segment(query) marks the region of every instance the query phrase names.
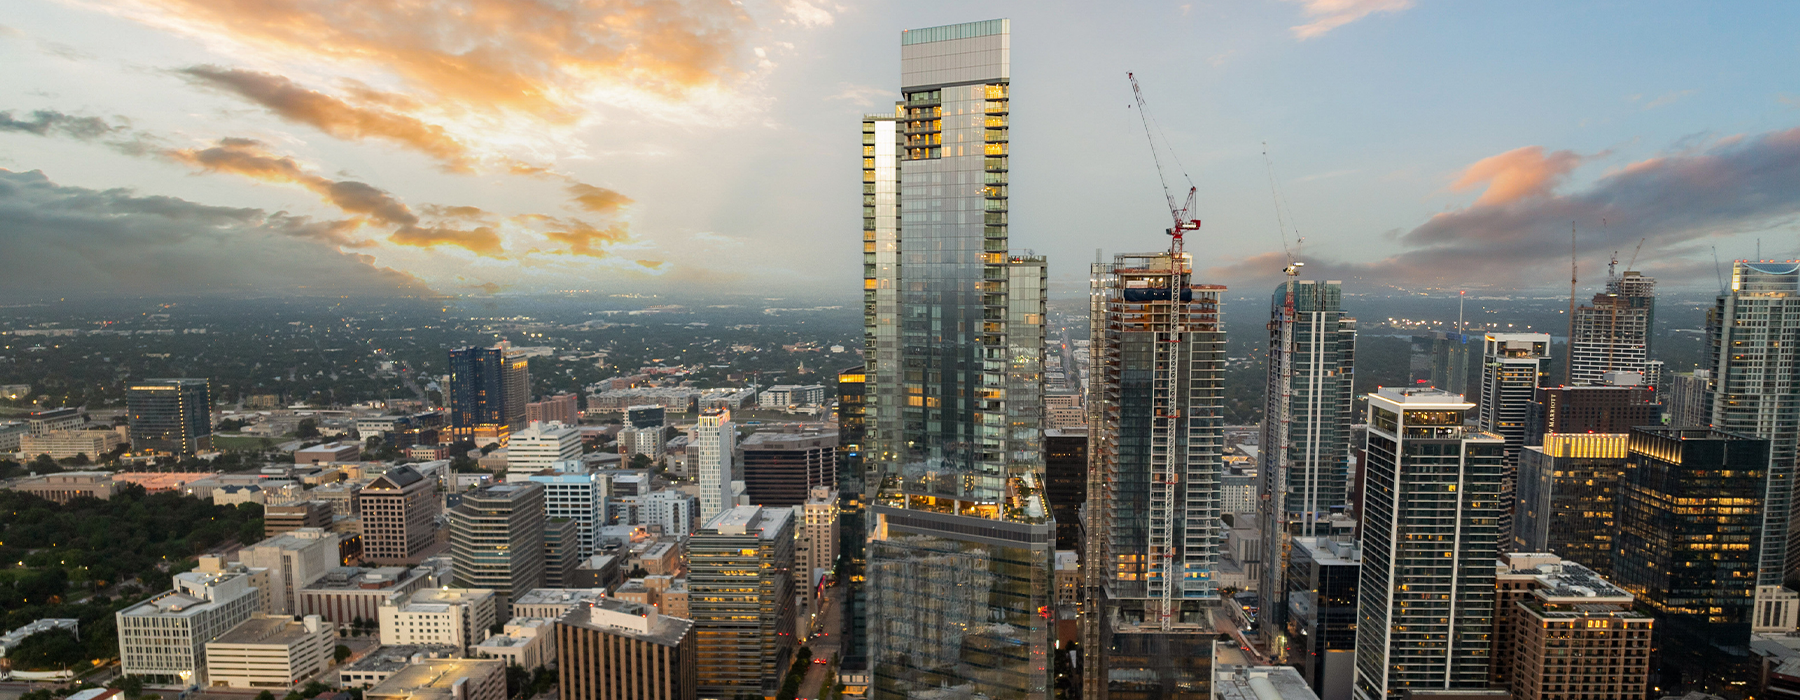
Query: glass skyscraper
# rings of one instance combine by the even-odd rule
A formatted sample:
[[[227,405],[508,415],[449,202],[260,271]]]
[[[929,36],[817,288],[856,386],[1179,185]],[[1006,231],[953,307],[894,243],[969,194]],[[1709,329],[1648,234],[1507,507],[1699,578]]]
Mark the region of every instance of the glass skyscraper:
[[[130,384],[126,392],[132,450],[140,453],[193,454],[211,449],[210,388],[207,379],[151,379]]]
[[[506,443],[512,432],[526,426],[526,405],[531,397],[527,358],[503,343],[491,348],[468,347],[449,350],[448,357],[450,370],[447,403],[450,409],[452,428],[457,436],[474,440],[479,446],[492,442]]]
[[[901,36],[902,98],[891,115],[872,115],[863,120],[867,470],[870,495],[866,601],[872,691],[878,699],[947,692],[997,698],[1046,698],[1049,692],[1053,522],[1044,493],[1041,413],[1045,265],[1042,257],[1013,255],[1008,246],[1009,22],[988,21],[904,31]]]

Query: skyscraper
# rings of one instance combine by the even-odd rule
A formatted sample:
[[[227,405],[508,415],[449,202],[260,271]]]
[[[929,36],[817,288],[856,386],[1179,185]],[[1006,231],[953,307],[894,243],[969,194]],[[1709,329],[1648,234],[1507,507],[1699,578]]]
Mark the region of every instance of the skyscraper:
[[[745,695],[763,697],[775,695],[796,646],[793,580],[795,526],[792,508],[764,508],[757,506],[735,506],[714,516],[688,540],[690,609],[697,638],[698,698],[729,700]]]
[[[150,379],[128,385],[127,400],[131,446],[134,452],[153,452],[182,455],[211,450],[210,388],[207,379]]]
[[[1165,253],[1116,255],[1113,263],[1094,265],[1091,313],[1090,463],[1087,508],[1089,516],[1083,630],[1083,696],[1089,698],[1169,698],[1206,697],[1211,678],[1212,609],[1218,596],[1213,575],[1218,562],[1223,440],[1223,376],[1225,344],[1220,307],[1223,286],[1192,284],[1188,259]]]
[[[462,494],[460,503],[449,511],[450,548],[455,578],[459,586],[494,590],[501,598],[499,608],[504,614],[514,596],[545,585],[545,527],[544,486],[531,480],[491,485]]]
[[[1570,383],[1574,385],[1596,384],[1607,371],[1645,372],[1653,327],[1654,278],[1644,277],[1636,271],[1625,271],[1622,276],[1608,279],[1606,291],[1595,296],[1590,304],[1580,306],[1575,311],[1570,360]]]
[[[863,469],[863,446],[866,434],[865,422],[866,418],[865,392],[866,369],[862,364],[839,372],[837,387],[838,392],[836,410],[840,444],[838,454],[840,465],[838,479],[844,487],[860,490],[864,478]]]
[[[512,432],[525,427],[530,383],[527,358],[504,342],[491,348],[467,347],[449,350],[449,384],[446,400],[451,411],[452,428],[456,435],[470,439],[482,445],[492,442],[507,443]]]
[[[1272,297],[1268,347],[1268,382],[1261,443],[1264,462],[1260,467],[1258,519],[1265,545],[1260,590],[1265,600],[1258,610],[1264,642],[1277,657],[1282,653],[1277,639],[1286,631],[1286,569],[1291,536],[1315,537],[1327,534],[1324,522],[1332,507],[1348,504],[1350,443],[1349,427],[1354,421],[1353,393],[1356,322],[1341,310],[1342,283],[1293,280],[1277,288]],[[1291,293],[1293,316],[1286,312]]]
[[[1495,562],[1498,554],[1500,504],[1505,440],[1498,435],[1464,427],[1465,414],[1475,407],[1456,394],[1428,389],[1385,389],[1370,395],[1363,502],[1363,553],[1358,595],[1355,698],[1377,700],[1409,691],[1481,689],[1487,687],[1494,611]]]
[[[741,458],[740,478],[745,484],[745,495],[749,503],[770,507],[789,507],[802,505],[808,501],[810,488],[823,485],[834,492],[837,488],[837,468],[838,434],[831,432],[777,433],[766,432],[752,434],[739,443]]]
[[[703,523],[736,504],[732,483],[738,479],[735,467],[736,424],[731,421],[729,410],[714,409],[701,412],[693,433],[698,462],[689,468],[698,475],[700,518]]]
[[[1521,552],[1553,552],[1603,575],[1611,575],[1614,546],[1618,531],[1615,516],[1621,479],[1626,469],[1628,427],[1613,433],[1544,434],[1541,446],[1526,447],[1520,453],[1514,510],[1514,530],[1501,535],[1513,537],[1513,550]]]
[[[1793,341],[1800,332],[1800,263],[1735,262],[1730,289],[1719,296],[1708,315],[1708,349],[1705,368],[1711,377],[1710,425],[1721,431],[1756,436],[1769,440],[1769,461],[1763,508],[1758,585],[1777,585],[1800,571],[1800,543],[1792,515],[1797,440],[1800,440],[1800,403],[1793,397],[1800,388],[1800,344]]]
[[[901,36],[901,98],[893,113],[863,119],[863,176],[867,442],[863,456],[871,474],[867,558],[867,615],[873,697],[886,700],[954,686],[991,697],[1042,698],[1049,693],[1050,620],[1042,615],[1051,600],[1052,518],[1042,497],[1041,419],[1045,267],[1043,258],[1011,254],[1008,247],[1009,23],[1003,19],[904,31]]]
[[[441,510],[435,480],[427,479],[411,466],[400,466],[391,469],[364,488],[357,496],[362,523],[362,540],[365,560],[386,564],[415,564],[421,561],[435,542],[435,519]]]
[[[1505,469],[1501,493],[1500,532],[1507,533],[1499,542],[1501,552],[1510,551],[1518,451],[1528,443],[1529,423],[1538,388],[1547,380],[1551,340],[1549,334],[1529,333],[1490,333],[1485,336],[1479,403],[1478,426],[1483,431],[1499,435],[1505,440]]]

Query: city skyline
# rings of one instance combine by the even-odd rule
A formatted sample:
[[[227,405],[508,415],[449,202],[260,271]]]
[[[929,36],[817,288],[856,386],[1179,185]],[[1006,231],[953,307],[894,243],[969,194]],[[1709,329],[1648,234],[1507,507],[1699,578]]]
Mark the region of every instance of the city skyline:
[[[1015,126],[1019,142],[1046,146],[1018,166],[1034,175],[1013,206],[1016,245],[1050,257],[1052,288],[1080,287],[1086,256],[1115,231],[1160,231],[1157,183],[1122,73],[1137,71],[1157,123],[1200,186],[1199,277],[1240,287],[1279,281],[1280,247],[1298,231],[1310,274],[1355,285],[1556,287],[1560,282],[1570,221],[1580,230],[1582,267],[1591,279],[1610,254],[1648,238],[1639,265],[1675,288],[1711,283],[1710,248],[1727,258],[1790,257],[1782,233],[1800,198],[1800,114],[1777,69],[1790,49],[1775,34],[1790,6],[1479,8],[1397,2],[1130,5],[1107,11],[1079,6],[843,8],[805,2],[671,5],[627,16],[612,8],[473,2],[462,12],[417,18],[397,9],[357,16],[299,0],[233,11],[181,0],[144,0],[110,5],[32,3],[0,22],[0,53],[22,68],[1,79],[0,164],[8,246],[45,263],[12,279],[11,291],[51,296],[235,291],[478,294],[586,289],[717,289],[752,283],[785,293],[838,293],[853,279],[830,263],[855,256],[852,215],[817,203],[846,196],[851,116],[891,109],[875,75],[892,74],[894,56],[862,49],[891,42],[901,28],[1009,16],[1028,35],[1013,62],[1037,86],[1015,98],[1048,111],[1072,98],[1089,107]],[[1055,167],[1057,156],[1074,154],[1098,179]],[[1292,215],[1277,224],[1270,181]],[[1081,41],[1052,39],[1079,25]],[[552,35],[559,23],[587,29]]]

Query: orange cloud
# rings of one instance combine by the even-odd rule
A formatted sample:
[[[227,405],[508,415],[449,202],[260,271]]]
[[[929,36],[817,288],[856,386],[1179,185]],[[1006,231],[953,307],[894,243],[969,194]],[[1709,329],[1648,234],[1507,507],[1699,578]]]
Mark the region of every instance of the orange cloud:
[[[1309,23],[1291,28],[1296,37],[1303,40],[1319,37],[1337,28],[1378,12],[1393,12],[1410,8],[1413,4],[1412,0],[1289,0],[1303,4],[1303,13],[1313,20]]]
[[[402,245],[427,248],[445,245],[460,247],[484,256],[499,258],[505,257],[500,237],[493,228],[484,226],[466,230],[449,227],[402,226],[387,238],[391,242]]]
[[[614,244],[626,241],[630,237],[624,224],[613,224],[603,229],[598,228],[579,220],[572,219],[566,222],[557,222],[563,230],[544,231],[544,235],[551,240],[568,244],[568,254],[602,258],[610,254],[601,245]]]
[[[567,188],[576,203],[588,211],[604,214],[612,214],[633,203],[632,199],[616,191],[579,182],[575,182]]]
[[[1499,205],[1528,198],[1548,195],[1563,178],[1583,161],[1583,157],[1568,150],[1556,151],[1546,156],[1541,146],[1527,146],[1483,159],[1469,166],[1458,180],[1450,185],[1453,191],[1466,191],[1485,184],[1486,188],[1482,195],[1475,201],[1475,205]]]
[[[470,169],[469,148],[441,127],[411,116],[377,108],[357,106],[320,92],[304,88],[284,77],[240,69],[230,69],[213,66],[196,66],[180,71],[199,82],[243,97],[286,119],[312,126],[334,137],[347,140],[384,139],[419,151],[443,161],[448,169],[462,172]],[[384,99],[379,94],[365,88],[359,91],[365,98]],[[395,99],[388,104],[405,104],[404,100]]]
[[[658,269],[664,265],[664,261],[658,260],[637,260],[636,262],[640,265],[653,270]]]
[[[314,192],[347,213],[365,215],[379,222],[394,225],[410,225],[418,223],[418,218],[406,205],[379,188],[355,181],[336,181],[306,171],[293,158],[271,154],[262,149],[262,143],[249,139],[225,138],[213,147],[202,149],[181,149],[166,151],[166,155],[178,161],[215,172],[227,172],[266,181],[298,184]]]

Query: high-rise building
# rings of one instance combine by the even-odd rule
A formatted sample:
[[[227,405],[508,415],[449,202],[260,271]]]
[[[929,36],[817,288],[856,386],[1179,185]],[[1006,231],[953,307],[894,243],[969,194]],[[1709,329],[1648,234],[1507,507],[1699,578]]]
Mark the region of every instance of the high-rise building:
[[[192,571],[174,574],[173,589],[115,613],[122,673],[143,678],[149,683],[187,686],[191,684],[206,685],[205,645],[221,636],[257,612],[259,593],[251,583],[252,575],[247,568],[239,566],[232,570],[216,572]]]
[[[1569,384],[1578,385],[1598,384],[1605,373],[1615,371],[1646,372],[1653,322],[1655,280],[1634,271],[1625,271],[1622,276],[1608,279],[1606,291],[1593,297],[1592,302],[1576,308],[1573,320],[1573,337],[1570,347]]]
[[[526,426],[530,389],[528,358],[505,343],[489,348],[467,347],[449,350],[449,385],[446,400],[451,410],[451,426],[456,435],[470,439],[482,445],[492,442],[506,443],[512,432]]]
[[[1711,372],[1701,369],[1686,373],[1673,374],[1667,391],[1669,398],[1665,405],[1669,425],[1676,427],[1693,427],[1710,425],[1712,418],[1711,397]]]
[[[1472,379],[1478,380],[1480,372],[1480,358],[1483,336],[1447,331],[1434,331],[1412,338],[1409,378],[1409,385],[1414,387],[1429,386],[1468,397]]]
[[[739,443],[741,454],[739,478],[745,483],[745,495],[750,503],[770,507],[791,507],[805,504],[811,487],[822,486],[834,491],[837,486],[837,463],[838,437],[836,433],[759,433],[749,436]]]
[[[1356,629],[1361,553],[1356,543],[1321,537],[1294,537],[1286,583],[1288,607],[1287,630],[1290,660],[1321,700],[1351,700],[1354,677]]]
[[[491,485],[461,494],[460,503],[449,511],[450,547],[457,585],[470,588],[484,588],[496,591],[501,599],[499,609],[506,611],[513,592],[520,593],[545,586],[544,539],[545,527],[544,486],[532,480]]]
[[[1609,433],[1624,434],[1632,427],[1661,425],[1662,406],[1657,403],[1655,388],[1639,383],[1640,375],[1635,372],[1617,372],[1604,375],[1589,385],[1539,387],[1527,417],[1526,445],[1540,445],[1544,434]]]
[[[545,517],[566,519],[576,523],[578,534],[577,549],[579,557],[587,557],[598,553],[597,532],[604,524],[605,505],[609,495],[610,481],[602,475],[588,471],[580,462],[572,461],[562,463],[566,470],[531,475],[526,479],[544,486]]]
[[[1259,616],[1264,643],[1279,656],[1280,635],[1285,632],[1287,564],[1290,538],[1297,536],[1317,537],[1327,534],[1325,522],[1332,507],[1347,505],[1350,476],[1350,425],[1355,422],[1353,400],[1356,322],[1341,310],[1342,283],[1293,280],[1275,289],[1271,304],[1268,345],[1268,375],[1261,445],[1265,463],[1261,465],[1257,517],[1264,544]]]
[[[208,379],[150,379],[130,384],[127,389],[127,404],[131,447],[133,451],[184,455],[212,450],[211,397]]]
[[[361,516],[364,559],[376,563],[419,563],[435,542],[435,519],[441,508],[435,480],[427,479],[410,466],[399,466],[390,470],[365,487],[357,496]]]
[[[802,637],[810,637],[813,624],[824,612],[818,585],[824,575],[833,569],[839,550],[838,491],[824,486],[816,486],[809,490],[808,500],[802,505],[795,507],[798,536],[796,542],[794,576],[797,596],[801,602],[798,626]]]
[[[900,36],[901,97],[893,113],[863,119],[864,278],[868,488],[867,621],[873,698],[889,700],[954,686],[987,696],[1042,698],[1050,692],[1050,621],[1039,612],[1051,602],[1052,522],[1042,498],[1043,325],[1046,282],[1044,258],[1011,253],[1008,223],[1010,26],[1001,19],[904,31]]]
[[[866,371],[864,366],[858,365],[839,372],[837,382],[837,422],[840,442],[838,454],[839,462],[839,483],[845,487],[860,490],[863,482],[863,446],[866,434],[866,409],[864,398]]]
[[[1726,432],[1760,437],[1769,441],[1769,455],[1761,523],[1760,567],[1756,583],[1776,586],[1800,573],[1800,533],[1792,514],[1797,442],[1800,438],[1800,402],[1792,398],[1800,388],[1800,344],[1793,341],[1800,332],[1800,263],[1735,262],[1730,289],[1719,295],[1707,318],[1708,349],[1704,367],[1712,377],[1711,416],[1705,424]]]
[[[1084,427],[1064,430],[1050,429],[1045,431],[1045,453],[1046,491],[1056,523],[1056,549],[1061,550],[1084,551],[1083,528],[1080,512],[1087,499],[1088,430]]]
[[[580,525],[574,520],[556,517],[546,517],[543,535],[544,542],[543,557],[545,571],[544,576],[545,586],[560,587],[570,586],[574,570],[584,558],[580,551]]]
[[[642,429],[655,428],[659,429],[666,427],[666,407],[660,405],[649,404],[630,406],[626,408],[625,423],[632,428]]]
[[[513,434],[506,450],[507,470],[510,478],[514,473],[522,476],[555,467],[557,463],[580,459],[583,451],[579,427],[556,422],[547,423],[533,422]]]
[[[698,696],[696,636],[691,621],[660,614],[655,606],[603,597],[590,604],[581,606],[556,621],[558,688],[561,700],[695,700]]]
[[[1096,698],[1205,697],[1211,684],[1212,613],[1218,598],[1215,576],[1223,530],[1220,516],[1223,440],[1223,374],[1226,348],[1219,301],[1225,287],[1192,283],[1188,258],[1165,253],[1116,255],[1112,264],[1096,263],[1093,272],[1089,460],[1086,599],[1083,618],[1083,696]]]
[[[690,608],[697,640],[698,698],[728,700],[744,695],[772,696],[777,690],[795,649],[796,616],[793,583],[795,528],[792,508],[764,508],[757,506],[737,506],[718,513],[688,540]]]
[[[702,411],[693,430],[691,443],[696,447],[695,464],[689,468],[698,476],[701,521],[706,521],[736,504],[733,482],[740,479],[735,465],[736,425],[731,420],[729,411],[722,409]]]
[[[1355,698],[1367,700],[1438,690],[1470,690],[1487,688],[1494,611],[1495,561],[1498,556],[1505,438],[1464,426],[1465,415],[1475,407],[1457,395],[1435,389],[1384,389],[1369,396],[1366,460],[1364,464],[1361,577],[1358,586]]]
[[[1542,436],[1543,445],[1524,448],[1520,453],[1512,534],[1515,552],[1554,552],[1605,576],[1611,574],[1618,530],[1615,515],[1620,484],[1626,469],[1628,433],[1604,433],[1550,434]]]
[[[319,528],[302,528],[274,536],[238,551],[238,561],[248,567],[268,570],[272,588],[269,609],[261,611],[269,614],[292,616],[300,611],[300,591],[339,566],[338,535]]]
[[[527,403],[526,408],[526,421],[547,423],[558,422],[568,426],[578,426],[581,418],[576,395],[566,393],[547,397],[540,401]]]
[[[1615,548],[1612,580],[1638,597],[1684,645],[1741,647],[1749,643],[1752,608],[1756,592],[1762,530],[1768,518],[1763,506],[1767,495],[1770,446],[1768,440],[1704,428],[1644,427],[1630,432],[1628,464],[1619,492],[1617,544]]]
[[[1494,685],[1509,689],[1519,700],[1547,700],[1580,697],[1589,700],[1636,700],[1645,697],[1649,684],[1653,617],[1632,609],[1633,596],[1586,567],[1548,554],[1511,554],[1496,563],[1496,627],[1492,657]]]
[[[1498,544],[1502,552],[1510,550],[1518,450],[1534,441],[1529,439],[1530,419],[1538,388],[1546,382],[1549,369],[1551,338],[1548,334],[1530,333],[1490,333],[1485,336],[1477,426],[1483,431],[1499,435],[1505,439],[1505,461],[1499,531],[1506,534]]]

